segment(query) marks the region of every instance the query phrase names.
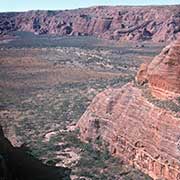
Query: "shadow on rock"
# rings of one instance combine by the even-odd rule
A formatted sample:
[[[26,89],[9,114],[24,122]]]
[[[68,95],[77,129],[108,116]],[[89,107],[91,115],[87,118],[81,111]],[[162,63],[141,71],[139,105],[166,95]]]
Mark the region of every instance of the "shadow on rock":
[[[24,147],[13,147],[10,141],[5,137],[1,125],[0,128],[0,180],[52,180],[70,180],[70,175],[71,171],[69,168],[61,167],[57,167],[49,166],[44,164],[39,160],[35,158],[27,153]]]

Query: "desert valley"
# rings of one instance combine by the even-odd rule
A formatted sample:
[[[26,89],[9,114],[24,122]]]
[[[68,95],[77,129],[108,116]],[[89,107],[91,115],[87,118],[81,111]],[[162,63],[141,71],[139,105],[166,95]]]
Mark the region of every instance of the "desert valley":
[[[180,180],[180,4],[170,6],[97,6],[72,10],[12,12],[0,13],[0,128],[0,168],[0,179],[9,180],[111,180]]]

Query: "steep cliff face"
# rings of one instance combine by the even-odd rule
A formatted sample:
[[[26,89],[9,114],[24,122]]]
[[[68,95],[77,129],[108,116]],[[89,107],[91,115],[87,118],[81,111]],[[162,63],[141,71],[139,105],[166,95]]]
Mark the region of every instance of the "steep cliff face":
[[[92,35],[103,38],[117,40],[151,40],[159,42],[160,41],[166,41],[171,40],[176,38],[180,31],[180,7],[178,4],[177,6],[147,7],[127,7],[117,6],[113,7],[109,6],[101,6],[82,9],[73,10],[57,11],[33,11],[18,13],[1,13],[0,16],[1,23],[0,24],[0,34],[5,34],[12,31],[24,31],[33,32],[37,34],[55,34],[63,36],[82,35]]]
[[[129,84],[119,89],[109,89],[97,95],[87,110],[78,122],[82,139],[88,141],[90,140],[94,142],[99,139],[106,141],[109,145],[109,149],[111,153],[126,160],[129,163],[134,165],[154,178],[164,178],[170,180],[176,180],[180,178],[180,149],[179,145],[180,139],[180,118],[174,117],[171,113],[157,107],[147,101],[142,95],[141,90],[131,84]]]
[[[77,125],[80,129],[81,138],[85,141],[95,142],[100,139],[106,142],[111,153],[116,156],[122,158],[127,162],[135,166],[155,179],[159,179],[176,180],[180,179],[180,117],[175,112],[158,107],[154,104],[149,102],[143,95],[143,90],[133,83],[129,83],[121,88],[110,88],[99,94],[95,97],[93,101],[79,121]],[[141,84],[148,82],[153,95],[157,96],[159,99],[159,93],[156,93],[157,87],[163,91],[167,90],[162,86],[162,82],[167,81],[168,92],[179,93],[179,83],[179,49],[180,51],[179,43],[175,42],[163,50],[161,54],[153,60],[151,64],[147,66],[143,64],[136,78]],[[157,78],[152,74],[156,74]],[[169,49],[168,53],[165,52]]]
[[[164,48],[160,54],[156,57],[154,59],[149,65],[142,65],[138,73],[136,78],[139,83],[142,84],[148,82],[149,85],[152,93],[155,97],[162,99],[172,98],[180,96],[180,40],[176,40],[178,41],[173,42],[168,46]]]

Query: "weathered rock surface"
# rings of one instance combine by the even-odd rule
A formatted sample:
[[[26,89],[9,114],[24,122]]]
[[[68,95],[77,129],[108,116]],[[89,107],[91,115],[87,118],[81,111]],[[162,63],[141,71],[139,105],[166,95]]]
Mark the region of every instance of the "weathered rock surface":
[[[170,180],[176,180],[180,179],[180,148],[179,144],[180,140],[180,118],[174,117],[172,113],[157,107],[147,101],[142,95],[141,90],[131,84],[128,84],[123,87],[118,89],[108,89],[97,95],[87,110],[78,122],[78,127],[80,128],[81,138],[86,141],[92,140],[92,142],[101,139],[109,144],[109,151],[116,156],[121,157],[130,164],[134,165],[155,179],[158,178],[162,178]]]
[[[110,88],[99,94],[95,97],[93,101],[79,121],[77,125],[80,129],[81,138],[85,141],[90,141],[95,143],[100,140],[107,142],[110,152],[116,156],[121,157],[129,163],[135,166],[155,179],[178,180],[180,179],[180,118],[178,114],[180,110],[176,109],[176,111],[166,110],[151,103],[144,97],[143,90],[132,82],[120,88]],[[149,65],[143,64],[140,69],[135,79],[142,85],[148,82],[150,90],[155,97],[167,99],[168,97],[174,98],[180,94],[180,45],[179,40],[166,47]]]
[[[136,80],[141,84],[148,82],[150,88],[153,95],[158,98],[163,99],[171,98],[180,96],[180,40],[176,40],[178,41],[173,42],[162,50],[162,52],[156,57],[154,59],[149,65],[142,65],[136,77]]]
[[[2,35],[12,31],[25,31],[32,32],[38,34],[55,34],[63,36],[71,36],[92,35],[103,38],[117,40],[152,40],[157,42],[162,41],[166,41],[170,40],[175,39],[180,32],[180,5],[174,6],[140,7],[106,6],[101,6],[81,9],[60,11],[32,11],[16,13],[0,13],[0,34]]]
[[[148,66],[148,64],[144,64],[146,63],[142,64],[141,65],[139,69],[135,78],[137,83],[140,83],[138,84],[143,85],[148,82],[147,72]]]

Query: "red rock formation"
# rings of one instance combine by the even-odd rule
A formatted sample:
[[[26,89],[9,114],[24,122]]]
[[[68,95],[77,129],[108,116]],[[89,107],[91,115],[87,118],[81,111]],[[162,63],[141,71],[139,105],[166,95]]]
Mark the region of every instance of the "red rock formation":
[[[136,79],[136,83],[137,82],[141,85],[142,85],[148,82],[147,72],[148,66],[148,64],[141,64],[141,65],[137,74],[135,78]]]
[[[123,158],[127,162],[135,166],[155,179],[176,180],[180,180],[180,118],[177,113],[158,107],[154,104],[150,103],[143,95],[143,90],[140,89],[132,83],[130,83],[120,88],[115,89],[111,88],[106,90],[95,97],[93,101],[79,121],[77,125],[79,127],[82,140],[87,141],[95,142],[100,139],[107,142],[110,152],[116,156]],[[154,96],[160,98],[164,98],[175,97],[180,94],[180,41],[176,41],[162,51],[159,56],[155,57],[153,61],[148,65],[142,65],[136,77],[137,81],[141,84],[148,82],[151,91]]]
[[[97,95],[87,110],[78,122],[78,127],[80,128],[81,138],[86,141],[90,140],[94,143],[97,139],[101,139],[105,141],[109,144],[109,149],[114,156],[122,157],[124,160],[140,169],[155,179],[158,178],[162,178],[170,180],[176,180],[180,179],[180,145],[179,147],[180,139],[180,119],[173,116],[173,114],[157,107],[147,101],[142,95],[141,90],[131,84],[126,84],[123,88],[115,89],[108,89]]]
[[[37,34],[55,34],[63,36],[66,35],[92,35],[103,38],[118,40],[142,40],[165,41],[175,39],[180,31],[180,6],[179,5],[175,6],[143,7],[139,7],[107,6],[103,6],[81,9],[74,10],[56,11],[31,11],[19,13],[0,13],[0,34],[5,34],[12,31],[24,31],[33,32]]]
[[[164,99],[176,97],[180,96],[180,40],[177,40],[162,50],[162,52],[156,57],[154,59],[149,65],[142,65],[136,77],[137,81],[141,84],[145,82],[146,81],[148,81],[149,86],[153,95],[158,98]]]

